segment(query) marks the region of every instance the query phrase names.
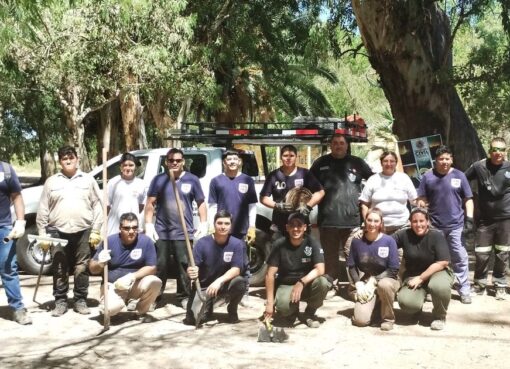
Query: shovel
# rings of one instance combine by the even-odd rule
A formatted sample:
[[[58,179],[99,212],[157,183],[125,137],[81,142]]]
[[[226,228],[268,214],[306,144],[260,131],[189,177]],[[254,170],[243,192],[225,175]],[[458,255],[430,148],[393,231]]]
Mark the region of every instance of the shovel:
[[[287,340],[289,337],[283,328],[275,328],[272,324],[272,318],[267,318],[263,320],[263,325],[259,329],[257,342],[267,342],[282,343]]]

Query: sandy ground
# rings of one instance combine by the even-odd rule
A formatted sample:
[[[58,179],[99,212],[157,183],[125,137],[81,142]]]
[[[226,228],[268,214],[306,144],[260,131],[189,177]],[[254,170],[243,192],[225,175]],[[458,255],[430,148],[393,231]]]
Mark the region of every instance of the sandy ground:
[[[319,329],[311,329],[301,324],[287,331],[290,337],[287,343],[257,343],[257,334],[260,324],[256,318],[263,312],[263,289],[252,289],[250,298],[254,308],[239,307],[241,323],[233,325],[220,322],[225,315],[225,306],[215,310],[216,321],[198,330],[181,324],[185,311],[174,301],[175,282],[170,280],[164,298],[168,304],[152,313],[156,321],[144,324],[135,319],[132,313],[124,313],[112,318],[111,329],[101,334],[102,326],[98,319],[99,278],[91,278],[89,301],[92,313],[86,317],[71,310],[60,318],[51,317],[48,309],[52,306],[51,277],[43,277],[37,298],[40,305],[32,302],[36,276],[22,276],[22,292],[34,323],[30,326],[21,326],[9,320],[10,315],[4,291],[0,291],[0,369],[20,368],[102,368],[121,367],[129,369],[156,368],[303,368],[463,368],[487,368],[490,364],[500,367],[509,367],[502,355],[510,342],[510,301],[497,301],[491,296],[475,296],[472,305],[462,305],[455,295],[450,305],[446,329],[440,332],[430,331],[432,303],[426,302],[419,325],[406,325],[397,306],[397,324],[392,332],[383,332],[377,327],[358,328],[350,325],[353,303],[338,296],[328,299],[317,314],[326,319]]]

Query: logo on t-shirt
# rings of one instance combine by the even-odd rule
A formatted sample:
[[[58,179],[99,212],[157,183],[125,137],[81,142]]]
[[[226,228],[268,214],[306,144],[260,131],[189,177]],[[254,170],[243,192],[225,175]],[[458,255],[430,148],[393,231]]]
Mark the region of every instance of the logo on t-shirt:
[[[233,256],[233,252],[229,251],[231,252],[224,252],[223,257],[223,261],[229,263],[227,262],[231,262]]]
[[[454,188],[460,188],[461,184],[461,180],[457,178],[452,178],[451,181],[451,186]]]
[[[247,193],[248,189],[248,185],[244,183],[240,183],[238,187],[238,191],[241,193]]]
[[[379,247],[378,250],[378,256],[382,258],[384,258],[388,257],[389,253],[389,247]]]
[[[504,175],[505,177],[505,178],[509,179],[510,177],[510,172],[506,171]],[[0,173],[1,174],[3,175],[3,173]]]
[[[295,187],[302,187],[304,184],[304,180],[302,179],[295,179],[294,184]]]
[[[137,260],[141,258],[142,254],[142,250],[140,249],[133,249],[130,253],[130,258],[133,260]]]
[[[354,173],[350,172],[349,171],[348,177],[351,182],[355,182],[356,180],[356,175]]]
[[[191,190],[191,184],[187,183],[183,183],[181,186],[181,191],[186,194],[190,192]]]
[[[5,176],[4,172],[0,172],[0,182],[4,181],[5,177]]]
[[[312,248],[311,246],[307,246],[304,248],[304,252],[306,256],[311,256],[312,254]]]

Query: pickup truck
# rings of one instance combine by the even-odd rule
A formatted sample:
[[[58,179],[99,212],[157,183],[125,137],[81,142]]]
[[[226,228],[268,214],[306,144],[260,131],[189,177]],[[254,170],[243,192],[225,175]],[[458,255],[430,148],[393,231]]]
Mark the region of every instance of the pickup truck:
[[[43,273],[48,273],[51,263],[51,256],[47,254],[44,260],[42,251],[34,244],[28,243],[27,234],[37,234],[35,222],[36,215],[42,190],[42,186],[26,188],[22,191],[25,207],[27,226],[25,236],[19,239],[17,243],[17,256],[20,267],[26,272],[32,274],[38,274],[42,263],[44,263]],[[259,203],[257,207],[256,232],[256,243],[249,248],[251,276],[250,283],[253,287],[263,285],[265,274],[265,260],[271,247],[269,230],[271,223],[272,210]],[[199,177],[206,199],[208,199],[209,186],[211,179],[223,172],[221,156],[225,149],[216,147],[206,148],[194,148],[183,148],[185,155],[185,170],[189,171]],[[165,158],[168,148],[153,149],[133,151],[132,153],[140,160],[141,164],[136,171],[136,176],[144,180],[147,188],[154,176],[165,171]],[[259,193],[263,183],[263,177],[259,176],[259,169],[254,153],[250,151],[241,151],[241,156],[243,160],[243,172],[255,178],[257,193]],[[106,162],[108,178],[112,178],[120,173],[120,154]],[[103,188],[102,165],[89,172],[98,182],[99,187]],[[316,218],[315,208],[311,215],[312,223]],[[198,216],[195,216],[195,225],[198,226]]]

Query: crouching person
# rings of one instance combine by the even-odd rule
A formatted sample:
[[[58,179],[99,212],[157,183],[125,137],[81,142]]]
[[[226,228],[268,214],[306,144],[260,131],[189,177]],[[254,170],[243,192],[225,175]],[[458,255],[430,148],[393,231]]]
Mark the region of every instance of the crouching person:
[[[231,213],[221,209],[214,217],[214,233],[199,239],[195,244],[193,250],[193,255],[196,266],[187,268],[188,277],[193,281],[199,279],[201,290],[201,296],[197,295],[196,284],[193,283],[191,295],[188,301],[186,315],[183,323],[187,325],[196,325],[196,318],[200,319],[199,324],[211,318],[213,313],[213,305],[216,300],[224,298],[228,303],[227,310],[228,314],[227,323],[238,323],[238,305],[246,291],[246,281],[243,276],[245,272],[244,263],[245,245],[243,241],[230,235],[232,220]],[[205,313],[203,317],[199,315],[200,309]],[[207,305],[201,309],[203,303]],[[206,300],[201,301],[200,297]]]
[[[157,297],[162,283],[160,279],[155,276],[157,260],[155,246],[151,239],[144,235],[138,233],[139,226],[137,216],[133,213],[125,213],[120,216],[120,233],[108,237],[108,250],[104,250],[102,242],[89,264],[90,273],[99,275],[108,262],[108,311],[111,317],[117,314],[126,306],[126,302],[130,299],[138,300],[136,311],[138,316],[144,316]],[[104,298],[101,298],[100,309],[104,309]]]
[[[299,315],[299,301],[306,301],[307,305],[304,313],[301,317],[303,322],[309,327],[316,328],[320,326],[320,321],[315,314],[317,309],[322,306],[329,287],[326,279],[323,275],[325,270],[324,257],[323,251],[318,241],[309,235],[304,235],[308,225],[305,217],[299,213],[293,213],[288,218],[286,226],[287,235],[275,241],[267,260],[268,268],[265,281],[266,285],[267,298],[265,314],[265,319],[270,319],[275,311],[275,325],[292,326]]]

